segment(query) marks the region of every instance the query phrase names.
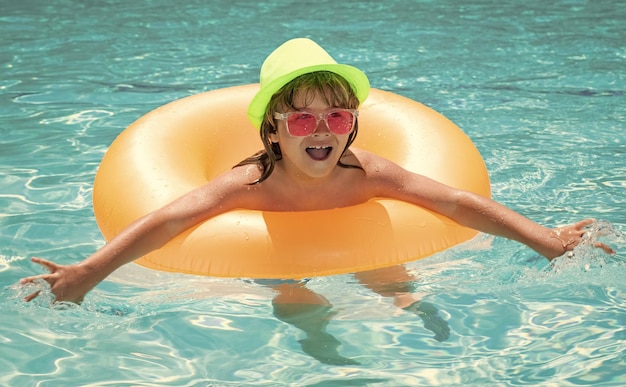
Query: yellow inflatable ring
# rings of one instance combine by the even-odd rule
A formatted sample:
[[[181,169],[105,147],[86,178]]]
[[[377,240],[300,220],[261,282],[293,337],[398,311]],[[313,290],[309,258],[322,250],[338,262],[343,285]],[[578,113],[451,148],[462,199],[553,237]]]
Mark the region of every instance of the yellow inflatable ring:
[[[356,206],[331,210],[291,213],[242,210],[233,211],[208,220],[178,236],[164,247],[136,261],[142,266],[163,271],[222,277],[296,279],[315,276],[355,272],[400,264],[428,256],[470,239],[476,235],[476,231],[462,227],[446,218],[410,204],[386,199],[378,199]],[[247,120],[246,107],[258,88],[256,84],[216,90],[177,100],[146,114],[120,134],[103,158],[94,183],[93,200],[96,219],[105,239],[110,240],[131,222],[210,180],[262,148],[258,133]],[[374,89],[360,110],[358,136],[354,146],[371,151],[396,162],[408,169],[450,185],[486,196],[490,195],[489,178],[482,158],[470,139],[449,120],[426,106],[392,93]]]

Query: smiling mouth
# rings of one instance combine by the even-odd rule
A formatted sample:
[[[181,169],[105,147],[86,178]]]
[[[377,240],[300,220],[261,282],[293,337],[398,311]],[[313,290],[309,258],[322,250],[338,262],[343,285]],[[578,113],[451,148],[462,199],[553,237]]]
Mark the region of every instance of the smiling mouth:
[[[328,158],[333,148],[329,146],[317,146],[313,147],[307,147],[306,150],[307,154],[313,159],[317,161],[322,161]]]

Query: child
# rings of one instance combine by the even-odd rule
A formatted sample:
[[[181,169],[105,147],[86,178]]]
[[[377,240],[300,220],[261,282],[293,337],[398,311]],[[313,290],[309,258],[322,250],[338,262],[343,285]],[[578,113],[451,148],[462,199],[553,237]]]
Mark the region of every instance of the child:
[[[592,220],[586,220],[557,229],[546,228],[487,198],[468,192],[458,190],[406,170],[390,161],[365,151],[349,148],[358,132],[358,107],[368,96],[369,82],[364,73],[351,66],[338,64],[317,44],[307,39],[293,39],[278,47],[265,61],[261,70],[261,88],[250,104],[248,114],[251,121],[259,129],[265,150],[247,159],[207,184],[183,196],[162,208],[135,221],[103,247],[82,262],[70,265],[60,265],[41,258],[33,258],[33,262],[43,266],[50,272],[22,279],[22,285],[41,279],[49,283],[57,301],[80,302],[87,293],[116,269],[162,246],[179,233],[206,219],[231,210],[244,208],[265,211],[296,211],[319,210],[355,205],[380,196],[409,202],[442,214],[461,224],[483,232],[505,237],[524,243],[549,259],[562,255],[576,246]],[[27,302],[38,296],[36,292],[26,297]]]

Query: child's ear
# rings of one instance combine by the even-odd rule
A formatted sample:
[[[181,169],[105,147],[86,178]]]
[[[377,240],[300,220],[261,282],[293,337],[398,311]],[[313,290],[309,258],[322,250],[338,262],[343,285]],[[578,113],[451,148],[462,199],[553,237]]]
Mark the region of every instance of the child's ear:
[[[277,131],[270,132],[268,137],[272,143],[278,143],[278,136]]]

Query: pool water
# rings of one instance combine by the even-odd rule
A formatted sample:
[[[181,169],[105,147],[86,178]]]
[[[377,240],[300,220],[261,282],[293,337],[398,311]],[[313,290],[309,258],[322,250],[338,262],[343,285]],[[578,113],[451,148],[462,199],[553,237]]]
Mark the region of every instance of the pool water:
[[[626,385],[626,242],[623,232],[626,222],[626,65],[626,3],[606,0],[512,1],[477,0],[328,2],[258,1],[133,1],[23,0],[3,2],[0,17],[0,209],[0,314],[0,385],[17,386],[115,385],[172,386],[306,385],[311,386],[621,386]],[[392,300],[371,292],[349,275],[312,278],[306,287],[326,298],[333,307],[305,310],[298,320],[282,318],[272,306],[273,290],[252,281],[196,277],[154,272],[132,264],[121,269],[91,292],[81,306],[51,305],[49,292],[30,304],[21,300],[30,291],[17,285],[18,279],[43,271],[28,259],[35,255],[67,264],[79,261],[103,244],[91,207],[92,182],[100,160],[113,139],[130,123],[158,106],[195,93],[257,81],[260,63],[273,48],[291,37],[312,37],[341,61],[358,66],[368,74],[373,86],[419,100],[452,119],[472,138],[488,164],[495,199],[542,224],[556,226],[591,217],[601,220],[589,231],[589,241],[570,257],[550,263],[523,245],[487,235],[406,266],[418,278],[412,285],[426,307],[434,308],[451,331],[446,341],[436,341],[420,316],[394,307]],[[610,256],[588,246],[599,240],[612,245],[618,252]],[[308,340],[302,326],[321,324],[323,329]]]

